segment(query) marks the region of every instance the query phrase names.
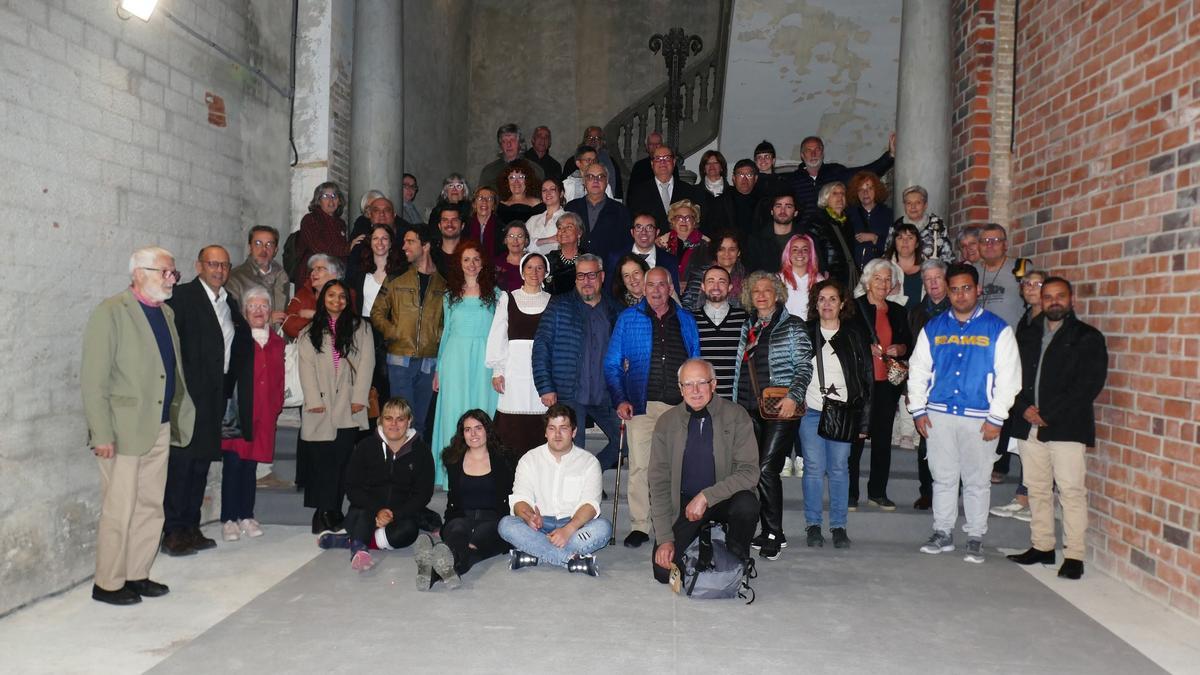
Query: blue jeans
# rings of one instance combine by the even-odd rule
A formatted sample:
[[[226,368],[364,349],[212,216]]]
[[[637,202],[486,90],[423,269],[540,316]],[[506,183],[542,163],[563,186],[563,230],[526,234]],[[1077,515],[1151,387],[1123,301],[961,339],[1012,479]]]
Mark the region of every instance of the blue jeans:
[[[564,548],[559,548],[551,543],[547,535],[570,521],[570,518],[543,518],[543,524],[540,530],[534,530],[519,517],[510,515],[501,519],[498,530],[501,537],[516,549],[534,556],[542,562],[564,567],[570,559],[591,554],[607,545],[612,532],[612,526],[607,519],[600,517],[595,518],[576,531]]]
[[[433,369],[425,373],[422,364],[426,360],[437,361],[433,359],[413,358],[408,360],[408,365],[401,365],[394,363],[388,363],[387,367],[390,393],[391,397],[402,397],[408,402],[413,412],[412,427],[424,436],[428,436],[425,426],[432,397]]]
[[[809,409],[802,419],[800,426],[803,450],[804,474],[802,479],[806,525],[818,525],[822,523],[822,504],[824,477],[828,475],[831,528],[846,528],[847,519],[849,483],[848,462],[851,446],[850,442],[838,442],[827,440],[818,434],[820,410]]]
[[[606,470],[615,467],[619,450],[619,440],[620,422],[611,406],[607,405],[591,405],[583,404],[572,401],[562,401],[574,410],[577,422],[577,427],[574,443],[578,447],[586,449],[586,433],[588,426],[586,422],[588,415],[594,420],[608,439],[608,443],[596,456],[602,470]]]

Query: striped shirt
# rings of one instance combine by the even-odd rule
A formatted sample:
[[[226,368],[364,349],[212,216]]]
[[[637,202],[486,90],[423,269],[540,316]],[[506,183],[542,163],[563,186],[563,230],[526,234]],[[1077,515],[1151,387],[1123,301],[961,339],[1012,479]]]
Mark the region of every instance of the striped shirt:
[[[697,324],[699,336],[701,356],[713,366],[717,377],[716,395],[732,400],[734,368],[740,336],[741,327],[749,315],[741,308],[730,307],[722,322],[717,324],[706,314],[703,307],[692,312]]]

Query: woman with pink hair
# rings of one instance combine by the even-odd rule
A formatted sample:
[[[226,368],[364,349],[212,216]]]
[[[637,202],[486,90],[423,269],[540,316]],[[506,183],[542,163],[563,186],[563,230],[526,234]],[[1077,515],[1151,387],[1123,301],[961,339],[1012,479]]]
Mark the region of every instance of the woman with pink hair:
[[[792,236],[787,242],[781,254],[779,277],[788,290],[785,306],[789,315],[796,316],[802,321],[809,320],[808,303],[810,290],[817,282],[827,277],[819,271],[815,253],[815,244],[808,234],[798,234]]]

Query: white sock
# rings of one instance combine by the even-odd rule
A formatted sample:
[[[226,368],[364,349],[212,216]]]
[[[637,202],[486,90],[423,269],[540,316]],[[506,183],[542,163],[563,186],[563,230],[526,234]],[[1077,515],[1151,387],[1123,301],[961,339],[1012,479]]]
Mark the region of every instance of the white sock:
[[[380,527],[375,530],[374,537],[377,548],[381,550],[393,550],[393,549],[388,540],[386,535],[385,528]]]

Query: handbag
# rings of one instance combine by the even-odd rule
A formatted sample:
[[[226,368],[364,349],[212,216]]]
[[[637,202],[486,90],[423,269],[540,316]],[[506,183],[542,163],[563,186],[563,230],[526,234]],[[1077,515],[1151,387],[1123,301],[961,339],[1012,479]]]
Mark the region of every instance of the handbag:
[[[758,401],[759,415],[765,420],[787,420],[798,419],[803,414],[801,405],[796,405],[794,413],[790,416],[783,416],[780,411],[783,400],[787,398],[788,388],[780,386],[773,386],[760,389],[757,382],[756,370],[752,358],[746,360],[746,365],[749,369],[751,383]]]
[[[898,386],[904,383],[908,375],[908,364],[894,357],[885,357],[885,363],[888,369],[887,374],[887,380],[892,384]]]
[[[290,340],[285,344],[284,353],[284,407],[303,407],[304,400],[299,371],[300,366],[299,362],[298,345],[295,340]]]
[[[827,440],[838,442],[849,442],[854,440],[861,424],[862,406],[861,396],[854,401],[843,402],[832,399],[826,393],[823,362],[823,340],[818,326],[817,368],[820,391],[823,397],[821,412],[818,425],[818,435]]]
[[[669,579],[672,590],[678,594],[684,594],[693,599],[727,599],[738,598],[746,600],[747,605],[754,602],[755,593],[749,582],[757,576],[753,559],[740,560],[728,551],[723,530],[708,523],[702,529],[700,534],[687,548],[682,557],[683,568],[673,563]]]

